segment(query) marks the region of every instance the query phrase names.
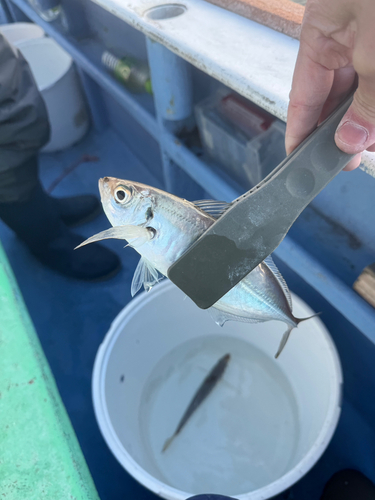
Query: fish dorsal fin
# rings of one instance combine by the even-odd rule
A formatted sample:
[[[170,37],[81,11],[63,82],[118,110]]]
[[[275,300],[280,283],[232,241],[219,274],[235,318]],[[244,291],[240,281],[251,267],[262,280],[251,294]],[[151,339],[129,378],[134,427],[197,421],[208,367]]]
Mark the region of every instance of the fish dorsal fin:
[[[131,293],[132,297],[136,294],[143,285],[147,292],[164,277],[160,274],[152,264],[145,258],[141,257],[134,274],[131,286]]]
[[[214,218],[217,219],[227,210],[231,207],[232,203],[222,202],[224,201],[208,200],[200,200],[192,202],[193,204]]]
[[[291,294],[287,285],[284,279],[279,270],[275,264],[271,256],[268,256],[264,261],[264,262],[272,272],[275,276],[279,283],[285,295],[291,311],[292,311],[292,303]]]

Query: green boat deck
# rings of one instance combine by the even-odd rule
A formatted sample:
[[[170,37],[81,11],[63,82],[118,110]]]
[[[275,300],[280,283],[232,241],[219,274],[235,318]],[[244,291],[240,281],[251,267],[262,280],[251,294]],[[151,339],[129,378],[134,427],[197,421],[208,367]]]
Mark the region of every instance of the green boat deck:
[[[53,377],[5,254],[0,245],[0,309],[1,313],[0,336],[1,369],[0,376],[0,498],[7,500],[39,500],[46,499],[98,500],[99,498],[71,424],[60,397]]]

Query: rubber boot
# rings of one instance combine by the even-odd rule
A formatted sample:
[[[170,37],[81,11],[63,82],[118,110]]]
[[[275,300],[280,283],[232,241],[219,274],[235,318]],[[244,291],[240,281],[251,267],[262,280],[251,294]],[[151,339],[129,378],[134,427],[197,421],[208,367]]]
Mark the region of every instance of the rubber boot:
[[[96,243],[81,248],[75,251],[74,248],[82,242],[83,238],[71,232],[61,220],[58,205],[55,200],[46,194],[39,183],[25,202],[0,203],[0,217],[17,235],[28,247],[35,257],[46,266],[66,276],[89,281],[105,279],[113,276],[121,267],[119,258],[109,250]]]
[[[87,194],[89,195],[83,195],[70,197],[58,198],[50,197],[55,202],[61,219],[67,227],[75,227],[88,222],[95,218],[103,212],[100,202],[96,196]]]

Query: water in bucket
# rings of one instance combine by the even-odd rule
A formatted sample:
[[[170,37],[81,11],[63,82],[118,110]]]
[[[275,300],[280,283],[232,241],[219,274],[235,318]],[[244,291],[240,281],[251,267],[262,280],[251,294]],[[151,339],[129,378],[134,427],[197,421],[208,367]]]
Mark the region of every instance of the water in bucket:
[[[242,340],[220,335],[203,337],[185,342],[171,351],[159,361],[146,382],[141,399],[139,417],[144,444],[161,475],[167,483],[177,488],[197,493],[202,491],[227,494],[244,493],[264,486],[287,471],[295,452],[298,435],[298,411],[294,394],[287,379],[276,363],[256,348]],[[229,352],[231,358],[221,380],[192,416],[167,450],[162,452],[164,442],[173,432],[200,384],[219,358]]]

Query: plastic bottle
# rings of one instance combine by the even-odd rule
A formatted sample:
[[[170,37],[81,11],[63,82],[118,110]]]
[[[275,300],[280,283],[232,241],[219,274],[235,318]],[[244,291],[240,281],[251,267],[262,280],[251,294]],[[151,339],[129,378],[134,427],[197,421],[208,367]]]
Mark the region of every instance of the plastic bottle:
[[[106,50],[102,55],[102,64],[112,71],[115,77],[127,87],[130,91],[135,93],[146,92],[152,95],[152,90],[149,66],[143,62],[130,57],[118,58]]]

